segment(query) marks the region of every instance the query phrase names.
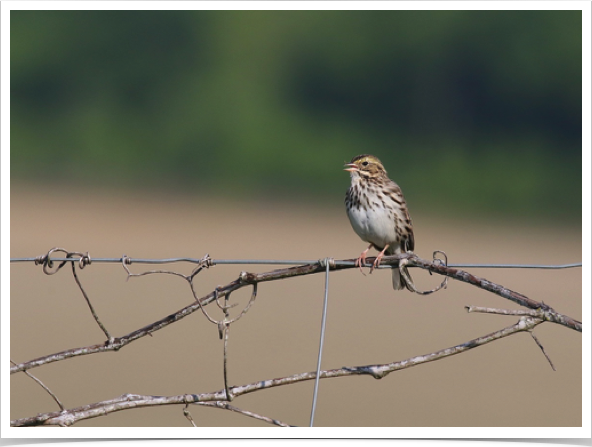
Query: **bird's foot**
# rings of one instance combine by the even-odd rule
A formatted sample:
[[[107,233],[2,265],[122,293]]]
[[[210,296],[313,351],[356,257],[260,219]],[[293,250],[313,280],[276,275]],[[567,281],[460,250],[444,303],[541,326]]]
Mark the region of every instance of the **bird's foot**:
[[[381,261],[384,256],[387,249],[388,249],[389,245],[387,244],[384,248],[376,257],[373,263],[369,273],[371,274],[374,270],[375,269],[380,265]]]
[[[366,254],[367,250],[363,252],[362,253],[359,258],[355,261],[355,266],[358,267],[359,267],[361,273],[365,276],[367,275],[362,271],[362,266],[365,266]]]

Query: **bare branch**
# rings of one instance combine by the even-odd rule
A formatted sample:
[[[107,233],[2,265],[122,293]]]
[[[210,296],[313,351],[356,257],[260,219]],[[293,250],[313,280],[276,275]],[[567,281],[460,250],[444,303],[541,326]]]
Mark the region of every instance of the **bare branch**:
[[[45,356],[11,367],[11,374],[19,372],[64,359],[101,352],[117,351],[131,342],[161,329],[189,315],[214,301],[218,297],[222,297],[248,285],[254,285],[261,282],[280,280],[288,278],[325,272],[325,266],[320,263],[311,264],[279,269],[261,273],[253,273],[241,272],[239,278],[219,288],[200,299],[176,312],[146,326],[121,337],[110,339],[104,343],[78,348],[73,348],[57,353]],[[398,266],[399,260],[406,259],[409,266],[414,266],[462,281],[491,292],[529,308],[537,311],[536,317],[546,321],[557,323],[578,331],[582,332],[582,323],[568,316],[560,314],[545,304],[534,300],[489,281],[460,270],[444,266],[441,261],[431,262],[421,259],[411,252],[397,255],[383,257],[381,263],[385,265]],[[352,265],[345,265],[334,262],[329,266],[333,270],[339,270],[355,268],[353,259],[338,262],[348,262]],[[256,295],[255,287],[251,300],[239,317],[247,311]],[[191,276],[192,279],[205,266],[199,265]],[[367,262],[373,262],[373,258],[367,258]]]
[[[538,318],[565,326],[580,332],[582,331],[582,323],[568,316],[559,313],[549,306],[541,302],[536,301],[516,292],[482,278],[459,269],[447,267],[439,263],[430,262],[422,259],[413,254],[406,253],[402,255],[384,257],[381,264],[387,264],[392,262],[397,263],[396,259],[386,259],[389,258],[398,258],[409,257],[409,265],[419,267],[428,271],[453,278],[473,285],[482,289],[496,294],[528,308],[538,310],[539,314]]]
[[[537,318],[540,316],[539,312],[532,310],[515,310],[503,309],[491,308],[475,306],[464,306],[468,313],[476,312],[481,313],[486,313],[503,315],[524,316],[529,316]]]
[[[226,389],[214,392],[199,394],[188,394],[173,396],[146,396],[126,394],[112,400],[100,402],[64,411],[41,414],[31,417],[11,421],[11,426],[60,425],[71,425],[81,420],[107,415],[113,412],[143,407],[166,405],[223,401],[227,398]],[[519,332],[530,331],[544,321],[528,317],[522,317],[516,324],[461,344],[428,354],[413,357],[405,360],[384,364],[349,367],[323,371],[319,374],[321,378],[331,378],[360,375],[370,375],[376,379],[380,379],[393,372],[452,356]],[[314,380],[316,376],[316,371],[281,378],[271,379],[240,386],[229,387],[234,398],[264,389],[288,385],[309,380]]]
[[[159,273],[177,275],[188,281],[195,302],[151,324],[118,338],[113,338],[100,321],[77,275],[75,264],[77,260],[80,270],[91,263],[89,253],[69,252],[61,248],[53,248],[45,255],[35,258],[35,264],[43,264],[43,271],[50,276],[57,273],[67,262],[71,262],[74,278],[89,307],[94,318],[107,337],[104,343],[68,350],[38,358],[18,365],[12,362],[11,373],[24,372],[46,390],[58,404],[62,410],[12,421],[13,426],[51,425],[70,426],[79,421],[135,408],[165,405],[184,405],[183,414],[192,425],[197,427],[188,409],[189,403],[236,412],[277,426],[290,426],[280,421],[232,406],[229,402],[242,395],[278,386],[285,386],[304,381],[358,375],[367,375],[380,379],[393,372],[452,356],[519,332],[529,332],[555,371],[554,365],[533,331],[536,326],[547,321],[557,323],[581,332],[582,326],[581,322],[557,312],[543,302],[538,302],[502,286],[458,269],[449,267],[446,253],[435,251],[432,262],[424,260],[411,252],[382,258],[382,263],[385,267],[398,268],[408,284],[408,289],[422,295],[430,294],[446,287],[448,278],[466,282],[519,304],[528,309],[512,310],[473,306],[466,306],[467,311],[522,317],[516,324],[458,345],[427,354],[392,363],[347,367],[320,372],[320,352],[317,371],[251,383],[240,386],[230,386],[228,379],[228,348],[230,325],[245,315],[256,299],[258,283],[318,273],[326,273],[325,302],[326,307],[328,279],[329,271],[356,268],[354,259],[337,261],[331,258],[261,273],[241,272],[239,278],[223,286],[219,286],[200,300],[195,291],[193,281],[197,274],[216,263],[207,255],[196,261],[197,265],[190,275],[164,270],[153,270],[135,274],[130,272],[128,267],[133,261],[124,254],[120,261],[127,274],[127,278]],[[107,351],[117,351],[131,342],[161,329],[200,309],[209,321],[217,325],[223,344],[223,389],[215,392],[172,396],[146,396],[126,394],[114,399],[66,410],[59,400],[40,380],[28,373],[28,369],[73,357]],[[442,283],[435,289],[423,292],[417,290],[408,271],[408,267],[417,267],[444,276]],[[246,286],[253,286],[250,300],[237,317],[230,319],[229,309],[237,305],[228,303],[232,292]],[[224,314],[224,318],[218,321],[210,316],[204,307],[213,302]],[[51,255],[55,252],[63,252],[67,257],[55,269]],[[376,258],[367,258],[372,265]],[[444,259],[436,258],[439,252]],[[314,398],[311,422],[314,415]]]

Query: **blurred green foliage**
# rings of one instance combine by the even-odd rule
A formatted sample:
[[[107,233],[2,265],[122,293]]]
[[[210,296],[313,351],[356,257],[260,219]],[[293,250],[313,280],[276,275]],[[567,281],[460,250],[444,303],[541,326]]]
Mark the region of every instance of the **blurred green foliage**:
[[[11,172],[13,180],[131,186],[137,184],[207,195],[216,194],[265,199],[341,201],[350,181],[341,165],[359,153],[372,153],[382,159],[391,177],[402,186],[412,211],[430,209],[578,220],[581,216],[582,36],[581,11],[47,11],[11,11]]]

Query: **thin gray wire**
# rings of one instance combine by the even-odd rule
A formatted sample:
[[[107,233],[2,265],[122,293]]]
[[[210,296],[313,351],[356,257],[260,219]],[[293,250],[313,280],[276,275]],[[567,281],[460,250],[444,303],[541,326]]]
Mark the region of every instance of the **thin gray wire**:
[[[582,263],[576,263],[555,265],[533,264],[468,264],[459,263],[455,264],[448,264],[448,267],[457,268],[519,268],[542,269],[564,269],[569,268],[582,267]],[[317,260],[269,260],[235,259],[219,260],[211,259],[211,265],[254,265],[258,264],[263,265],[293,265],[314,264],[320,262]],[[131,263],[144,264],[161,264],[181,262],[198,263],[203,262],[203,259],[191,258],[140,259],[127,258]],[[121,263],[123,258],[92,258],[92,263]],[[10,263],[29,262],[33,262],[38,258],[32,257],[26,258],[11,258]],[[77,262],[80,258],[51,258],[55,262],[61,262],[66,261]],[[354,261],[334,261],[335,265],[345,266],[354,265]],[[390,269],[392,266],[385,265],[377,267]]]
[[[322,355],[324,340],[326,321],[328,298],[329,276],[330,263],[327,257],[324,261],[326,267],[325,290],[321,328],[319,350],[313,397],[310,421],[310,427],[314,427],[313,426],[318,394],[318,387],[320,379],[320,375]]]

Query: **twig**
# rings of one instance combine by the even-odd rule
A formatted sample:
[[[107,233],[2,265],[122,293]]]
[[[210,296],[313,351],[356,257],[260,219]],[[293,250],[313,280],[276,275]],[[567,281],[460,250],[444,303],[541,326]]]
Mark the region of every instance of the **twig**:
[[[503,315],[524,316],[539,317],[540,313],[535,310],[517,310],[501,309],[484,307],[474,306],[464,306],[468,313],[474,312],[496,314]]]
[[[224,332],[224,339],[223,362],[223,374],[225,394],[226,400],[230,402],[233,400],[233,395],[229,387],[228,382],[228,375],[227,360],[228,362],[227,352],[229,333],[230,326],[226,325]]]
[[[51,259],[51,255],[56,252],[60,252],[64,253],[67,259],[77,256],[79,268],[82,269],[86,266],[92,263],[91,257],[88,253],[74,252],[69,252],[63,248],[55,247],[48,251],[48,253],[34,258],[35,265],[43,264],[43,272],[48,275],[55,275],[67,262],[71,262],[73,276],[86,301],[95,320],[101,329],[105,334],[108,340],[111,341],[112,337],[100,320],[91,303],[89,298],[80,282],[76,273],[74,259],[70,260],[63,260],[54,270],[50,270],[53,266],[54,260]]]
[[[493,314],[504,315],[510,315],[514,316],[518,315],[523,316],[529,316],[534,318],[539,319],[540,313],[538,310],[519,310],[499,309],[483,307],[471,306],[465,306],[465,307],[469,313],[473,312],[477,312]],[[547,354],[544,348],[535,335],[531,329],[530,334],[537,344],[542,351],[554,371],[556,370],[550,358]]]
[[[281,421],[264,416],[260,415],[256,413],[245,410],[240,409],[231,405],[227,402],[221,401],[215,401],[213,402],[199,402],[195,404],[198,405],[208,407],[217,408],[239,413],[249,417],[257,419],[275,425],[283,427],[292,427],[292,425],[287,424]]]
[[[109,341],[113,341],[113,338],[100,320],[96,312],[93,307],[87,294],[79,280],[76,272],[75,263],[71,263],[72,267],[72,271],[74,278],[84,297],[95,320]]]
[[[58,405],[62,411],[66,409],[65,408],[64,406],[58,398],[41,380],[31,374],[27,371],[24,371],[25,374],[32,379],[42,387],[54,400]],[[10,362],[14,365],[16,365],[15,361],[10,360]]]
[[[193,426],[193,427],[197,427],[188,409],[189,404],[186,404],[183,410],[183,413],[184,415],[189,421]]]
[[[556,370],[550,358],[546,352],[544,348],[534,333],[535,332],[530,331],[529,330],[530,334],[541,350],[543,354],[544,354],[550,365],[554,372]]]

